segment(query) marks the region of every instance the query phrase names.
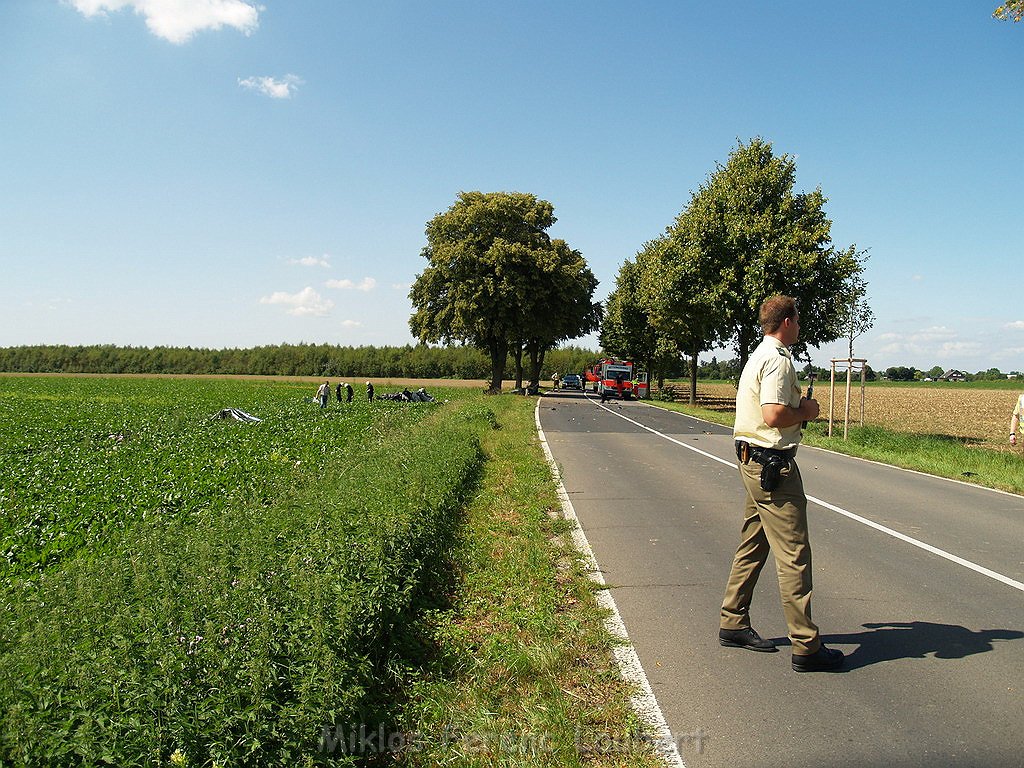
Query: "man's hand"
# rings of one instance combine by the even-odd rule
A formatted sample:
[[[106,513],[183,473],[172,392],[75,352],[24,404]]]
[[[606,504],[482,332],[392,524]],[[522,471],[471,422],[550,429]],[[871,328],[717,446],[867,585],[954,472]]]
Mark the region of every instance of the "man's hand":
[[[820,412],[820,407],[818,401],[812,398],[801,398],[801,401],[799,410],[804,413],[801,420],[804,421],[810,421],[816,419]]]

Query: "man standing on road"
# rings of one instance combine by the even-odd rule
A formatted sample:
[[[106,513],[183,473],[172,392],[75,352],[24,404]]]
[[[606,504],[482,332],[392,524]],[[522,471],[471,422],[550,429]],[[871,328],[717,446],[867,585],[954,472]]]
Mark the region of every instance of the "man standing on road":
[[[811,619],[810,601],[812,589],[811,557],[806,516],[807,502],[795,457],[801,434],[801,423],[818,417],[819,405],[815,400],[802,397],[789,347],[799,338],[799,317],[794,298],[776,295],[763,302],[759,315],[765,338],[751,356],[741,374],[737,394],[734,434],[740,473],[747,496],[740,545],[736,551],[721,610],[719,639],[722,645],[766,652],[776,651],[773,641],[762,639],[750,624],[749,609],[756,581],[771,551],[775,558],[783,607],[792,645],[792,668],[798,672],[829,670],[842,666],[843,652],[823,646],[818,628]]]

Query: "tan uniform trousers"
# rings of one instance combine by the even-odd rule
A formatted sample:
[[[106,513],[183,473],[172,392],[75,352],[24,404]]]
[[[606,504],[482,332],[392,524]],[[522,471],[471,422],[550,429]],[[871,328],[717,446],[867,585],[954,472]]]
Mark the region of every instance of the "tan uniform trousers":
[[[750,627],[749,609],[757,579],[771,551],[774,555],[784,613],[794,654],[814,654],[820,646],[819,630],[811,619],[810,599],[812,591],[811,552],[808,535],[806,512],[807,502],[798,468],[794,459],[783,472],[778,487],[770,493],[762,490],[760,485],[761,465],[751,460],[747,465],[740,464],[740,473],[746,492],[746,499],[741,542],[735,555],[721,611],[720,627],[724,629],[736,630]]]

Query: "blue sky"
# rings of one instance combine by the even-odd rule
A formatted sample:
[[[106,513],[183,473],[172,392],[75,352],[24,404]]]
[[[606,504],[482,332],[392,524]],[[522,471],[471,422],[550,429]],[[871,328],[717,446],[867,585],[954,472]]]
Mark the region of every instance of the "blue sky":
[[[344,0],[106,0],[3,0],[0,11],[0,346],[45,343],[239,347],[300,341],[358,346],[410,343],[408,287],[423,268],[424,225],[465,190],[530,192],[553,203],[558,221],[550,233],[583,252],[607,296],[621,263],[672,222],[694,191],[740,142],[758,135],[797,159],[797,190],[822,188],[836,246],[868,249],[869,296],[877,321],[854,349],[876,369],[895,365],[1024,371],[1024,308],[1021,304],[1024,101],[1024,25],[991,19],[996,0],[855,3],[745,2],[468,1],[351,3]],[[845,351],[842,343],[813,352],[819,366]]]

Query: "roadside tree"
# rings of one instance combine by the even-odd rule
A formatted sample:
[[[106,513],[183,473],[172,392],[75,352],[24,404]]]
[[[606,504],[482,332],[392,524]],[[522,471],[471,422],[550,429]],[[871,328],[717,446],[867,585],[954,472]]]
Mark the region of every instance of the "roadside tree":
[[[426,225],[427,244],[422,253],[429,266],[417,276],[409,295],[415,311],[410,319],[410,329],[423,343],[467,343],[488,353],[491,363],[490,391],[500,391],[509,352],[527,350],[535,364],[530,378],[538,378],[544,352],[563,339],[573,338],[596,328],[600,306],[589,301],[598,283],[580,255],[561,240],[552,241],[546,231],[555,221],[552,205],[531,194],[463,192],[446,212],[438,214]]]
[[[644,292],[651,307],[652,324],[689,360],[690,404],[696,404],[699,353],[710,348],[722,338],[727,318],[713,288],[718,278],[716,264],[710,259],[701,258],[699,224],[686,210],[677,217],[675,224],[657,244],[646,252],[643,275]]]
[[[830,240],[830,221],[822,210],[826,200],[820,189],[807,193],[795,193],[795,161],[788,155],[774,156],[771,144],[759,138],[740,144],[699,189],[668,232],[671,246],[665,250],[677,274],[670,276],[676,287],[667,291],[676,301],[684,294],[683,306],[675,309],[674,321],[683,325],[694,324],[691,332],[696,344],[732,343],[742,366],[761,337],[758,319],[759,305],[771,295],[781,293],[796,297],[800,308],[801,339],[793,353],[798,357],[808,349],[841,338],[840,309],[852,279],[861,273],[863,266],[855,247],[837,251]]]
[[[679,352],[674,342],[653,324],[651,313],[651,296],[645,285],[645,275],[646,263],[659,246],[659,240],[645,244],[635,262],[627,259],[620,268],[616,281],[616,286],[607,301],[599,338],[603,350],[610,355],[635,361],[648,371],[652,380],[656,379],[661,384],[666,374],[677,367]]]
[[[837,324],[848,341],[848,357],[852,360],[854,356],[854,341],[873,327],[874,314],[867,301],[867,284],[863,277],[862,268],[867,259],[867,253],[857,253],[854,246],[850,246],[846,256],[855,260],[860,267],[849,279],[847,283],[842,289],[838,310]]]
[[[534,288],[521,306],[521,322],[523,347],[530,361],[530,387],[538,387],[547,352],[563,341],[579,337],[600,327],[602,315],[602,304],[592,301],[598,282],[579,251],[571,249],[565,241],[556,238],[548,250],[539,253],[535,271],[532,276]]]

